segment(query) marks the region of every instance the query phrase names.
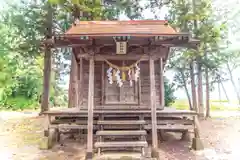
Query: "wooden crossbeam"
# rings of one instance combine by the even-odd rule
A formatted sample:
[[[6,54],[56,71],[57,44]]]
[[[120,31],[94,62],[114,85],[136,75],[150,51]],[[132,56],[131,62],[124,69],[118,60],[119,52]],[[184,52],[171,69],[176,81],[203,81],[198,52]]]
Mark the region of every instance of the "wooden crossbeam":
[[[93,57],[95,61],[105,61],[106,59],[109,60],[137,60],[141,59],[141,61],[149,61],[150,58],[154,60],[158,60],[160,58],[164,56],[165,55],[158,54],[160,55],[103,55],[97,54],[93,56],[88,54],[80,54],[79,53],[78,58],[83,58],[88,59],[92,57]]]

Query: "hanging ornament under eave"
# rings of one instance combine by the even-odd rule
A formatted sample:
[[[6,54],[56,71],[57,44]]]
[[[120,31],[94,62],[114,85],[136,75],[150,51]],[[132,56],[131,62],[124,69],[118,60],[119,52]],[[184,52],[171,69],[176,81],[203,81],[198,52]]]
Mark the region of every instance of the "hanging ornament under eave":
[[[133,84],[132,77],[132,73],[130,68],[128,71],[128,73],[129,81],[131,87]]]
[[[113,84],[113,81],[112,76],[113,78],[112,72],[113,68],[111,66],[107,71],[107,75],[109,83],[112,84]]]
[[[116,81],[117,80],[115,74],[116,76],[116,71],[117,73],[116,69],[113,69],[112,73],[113,71],[112,76],[113,74],[112,79],[114,81]]]
[[[125,66],[123,62],[123,66],[118,66],[114,64],[113,64],[107,60],[104,61],[109,65],[109,69],[107,71],[108,80],[110,84],[114,84],[113,83],[115,80],[117,84],[120,88],[122,86],[124,81],[129,80],[130,86],[133,86],[133,81],[137,82],[140,76],[140,69],[139,64],[141,60],[140,58],[138,61],[133,64],[129,65],[130,66]]]
[[[135,65],[136,69],[134,77],[136,82],[137,82],[140,74],[140,69],[136,63]]]
[[[120,76],[120,70],[117,70],[116,74],[115,74],[118,86],[120,87],[124,84],[123,83]]]

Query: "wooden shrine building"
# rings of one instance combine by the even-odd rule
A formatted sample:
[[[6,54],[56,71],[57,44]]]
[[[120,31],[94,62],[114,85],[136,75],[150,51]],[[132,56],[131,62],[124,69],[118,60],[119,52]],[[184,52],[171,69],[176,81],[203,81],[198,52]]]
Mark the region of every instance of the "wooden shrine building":
[[[86,159],[92,159],[96,150],[100,156],[104,149],[123,148],[139,148],[142,154],[146,156],[143,149],[149,146],[156,150],[158,147],[159,131],[164,130],[170,130],[177,126],[175,130],[187,131],[194,128],[196,117],[196,111],[180,111],[164,108],[164,89],[163,70],[169,56],[171,47],[187,47],[196,48],[199,42],[195,40],[191,40],[190,34],[186,33],[178,33],[169,25],[167,21],[151,20],[140,20],[138,21],[81,21],[71,27],[65,34],[56,36],[50,40],[52,47],[72,47],[72,55],[69,92],[69,108],[60,110],[50,110],[43,113],[47,115],[48,124],[46,130],[46,134],[49,138],[56,137],[59,141],[60,132],[61,128],[74,129],[82,130],[82,134],[86,133],[87,152]],[[197,133],[194,138],[199,138]]]

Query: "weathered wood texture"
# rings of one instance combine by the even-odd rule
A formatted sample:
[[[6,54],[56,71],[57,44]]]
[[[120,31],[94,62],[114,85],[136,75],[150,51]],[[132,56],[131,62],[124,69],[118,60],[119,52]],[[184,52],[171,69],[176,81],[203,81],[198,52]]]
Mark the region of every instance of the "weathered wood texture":
[[[163,60],[161,57],[159,60],[159,91],[160,103],[160,107],[163,109],[165,105],[165,101],[164,96],[165,98],[164,85],[164,80],[163,71],[164,67],[163,64]]]
[[[88,129],[87,146],[87,153],[92,153],[93,151],[93,117],[94,101],[94,61],[95,60],[91,59],[89,61],[89,78],[88,95]]]
[[[132,87],[131,87],[128,80],[124,82],[123,88],[119,88],[115,82],[111,85],[108,81],[107,77],[106,72],[108,68],[108,65],[104,64],[104,71],[101,65],[105,62],[95,61],[95,68],[94,90],[95,88],[94,95],[95,109],[115,109],[110,107],[114,105],[101,105],[104,103],[109,102],[106,104],[118,104],[120,109],[150,109],[150,89],[149,62],[145,61],[142,61],[139,66],[140,68],[140,80],[136,85],[134,81]],[[88,61],[83,59],[83,81],[82,98],[83,96],[82,102],[81,109],[87,109],[88,88],[89,70],[89,65]],[[160,83],[161,85],[160,76],[160,72],[159,61],[155,61],[154,65],[155,67],[155,75],[156,97],[156,102],[157,108],[161,109],[160,102],[160,88],[161,90]],[[134,61],[127,62],[130,64],[134,63]],[[122,94],[121,98],[119,94],[121,90]],[[140,100],[140,105],[139,102],[139,97],[141,97]],[[104,78],[104,84],[102,81]],[[104,87],[102,90],[102,86]],[[113,63],[116,64],[117,62]],[[140,87],[139,89],[138,84]],[[104,100],[101,99],[104,98]]]
[[[157,131],[157,121],[156,104],[156,90],[155,81],[156,83],[155,76],[155,72],[154,67],[155,69],[154,60],[150,59],[149,63],[150,77],[150,93],[149,95],[151,96],[150,103],[151,109],[152,131],[152,144],[153,148],[158,148],[158,144]]]
[[[83,58],[80,58],[79,62],[79,66],[77,67],[79,67],[78,74],[78,106],[79,108],[82,104],[83,106],[83,97],[84,89],[83,91],[84,87],[84,83],[83,82],[84,78],[83,75],[84,77],[83,70]]]
[[[79,67],[77,63],[77,60],[74,53],[75,51],[73,48],[73,52],[71,56],[71,62],[70,75],[69,86],[69,90],[68,97],[69,95],[69,100],[68,107],[70,108],[79,106],[78,105],[78,77]]]

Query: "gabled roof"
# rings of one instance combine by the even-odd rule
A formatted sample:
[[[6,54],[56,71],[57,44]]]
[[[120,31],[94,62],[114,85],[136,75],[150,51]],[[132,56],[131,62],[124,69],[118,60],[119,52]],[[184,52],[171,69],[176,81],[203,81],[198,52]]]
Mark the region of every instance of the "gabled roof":
[[[81,21],[71,27],[65,34],[66,35],[79,35],[100,36],[126,36],[126,34],[130,36],[146,36],[169,35],[173,35],[180,34],[174,30],[169,24],[168,26],[168,22],[164,20],[134,20],[132,21]]]

